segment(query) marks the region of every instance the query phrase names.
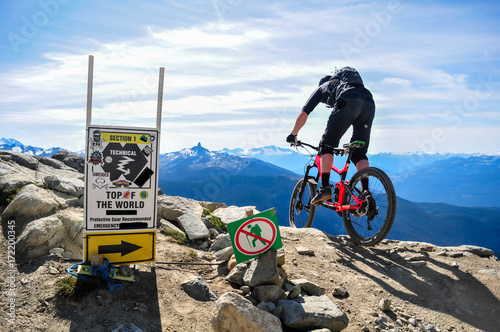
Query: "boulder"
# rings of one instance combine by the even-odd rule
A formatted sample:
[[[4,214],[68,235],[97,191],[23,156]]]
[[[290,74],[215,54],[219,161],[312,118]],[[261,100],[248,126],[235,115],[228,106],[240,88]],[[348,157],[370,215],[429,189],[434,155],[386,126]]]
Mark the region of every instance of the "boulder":
[[[48,188],[52,189],[52,190],[61,192],[66,193],[72,196],[79,197],[83,196],[84,192],[84,183],[82,180],[74,178],[65,178],[59,175],[49,175],[44,178],[44,181]]]
[[[222,222],[227,225],[227,224],[247,217],[259,213],[254,206],[236,207],[238,206],[231,206],[226,208],[220,208],[214,211],[213,215],[221,219]]]
[[[181,286],[188,295],[196,300],[201,301],[216,301],[217,297],[212,293],[207,285],[201,277],[194,277],[194,276],[181,283]]]
[[[16,252],[27,254],[28,257],[37,257],[48,253],[52,249],[58,247],[63,247],[66,252],[71,252],[71,257],[82,257],[83,237],[83,210],[79,208],[68,208],[50,216],[34,220],[29,222],[18,238],[16,245]]]
[[[325,293],[325,289],[314,283],[306,279],[294,279],[289,281],[296,286],[300,286],[302,291],[303,290],[306,292],[310,295],[317,296],[324,295]]]
[[[261,256],[251,262],[244,276],[244,281],[245,285],[249,285],[251,287],[256,287],[262,285],[282,285],[283,281],[280,277],[278,270],[277,263],[277,249],[271,249]]]
[[[31,155],[8,151],[0,151],[0,190],[9,191],[16,188],[20,188],[28,184],[35,184],[40,186],[44,185],[44,180],[46,176],[52,175],[56,174],[65,178],[72,178],[83,179],[84,175],[56,160],[52,160],[48,158],[40,157],[35,157]]]
[[[84,173],[85,165],[85,159],[82,157],[72,153],[64,150],[60,150],[50,158],[52,158],[61,161],[68,166],[73,168],[77,170],[78,172],[83,173]]]
[[[241,286],[245,286],[244,277],[247,270],[247,264],[248,263],[245,262],[238,264],[231,269],[229,273],[226,277],[226,281],[237,284]]]
[[[161,219],[160,222],[159,230],[169,234],[173,232],[178,232],[184,234],[185,234],[182,230],[170,222],[164,219]]]
[[[341,311],[339,307],[334,304],[325,294],[321,296],[308,296],[302,297],[292,300],[286,300],[288,299],[278,301],[278,307],[281,307],[282,311],[282,320],[285,325],[292,328],[302,330],[311,330],[315,329],[326,328],[332,331],[338,331],[346,328],[349,322],[346,314]]]
[[[489,257],[494,255],[494,253],[492,250],[485,248],[477,246],[469,245],[464,245],[457,247],[461,250],[465,252],[469,252],[481,257]]]
[[[190,240],[195,240],[206,239],[210,237],[210,233],[198,214],[191,211],[178,217],[179,224]]]
[[[257,308],[249,301],[237,294],[229,292],[224,294],[217,300],[212,321],[212,327],[215,332],[232,332],[236,331],[243,332],[267,332],[269,331],[278,332],[282,331],[281,321],[273,315]]]
[[[287,298],[285,292],[281,286],[275,285],[265,285],[261,286],[255,287],[252,293],[252,297],[260,302],[271,302],[276,304],[279,300]]]
[[[66,234],[63,223],[56,215],[51,216],[35,220],[29,223],[18,239],[16,245],[16,251],[23,254],[29,248],[41,246],[54,247],[63,239]]]
[[[229,234],[220,234],[215,240],[211,247],[210,246],[210,251],[218,251],[232,246],[231,240]]]
[[[203,208],[200,203],[194,200],[186,198],[175,196],[171,196],[163,195],[158,197],[158,216],[167,220],[179,222],[179,217],[187,213],[191,212],[195,214],[199,218],[201,218],[203,214]]]
[[[1,218],[6,219],[11,217],[28,219],[32,220],[37,218],[42,215],[46,215],[56,210],[60,206],[54,194],[50,191],[40,188],[33,184],[28,184],[19,191],[14,199],[7,207],[3,213]]]

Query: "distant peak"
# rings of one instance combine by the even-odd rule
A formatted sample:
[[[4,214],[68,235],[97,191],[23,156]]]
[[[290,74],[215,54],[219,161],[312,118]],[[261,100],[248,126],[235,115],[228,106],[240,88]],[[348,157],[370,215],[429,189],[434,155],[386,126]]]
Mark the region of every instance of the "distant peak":
[[[1,138],[0,141],[0,145],[12,145],[17,146],[24,147],[24,144],[12,138]]]
[[[201,155],[208,154],[210,151],[202,146],[200,142],[199,141],[198,145],[190,149],[194,152],[196,152],[196,154]]]

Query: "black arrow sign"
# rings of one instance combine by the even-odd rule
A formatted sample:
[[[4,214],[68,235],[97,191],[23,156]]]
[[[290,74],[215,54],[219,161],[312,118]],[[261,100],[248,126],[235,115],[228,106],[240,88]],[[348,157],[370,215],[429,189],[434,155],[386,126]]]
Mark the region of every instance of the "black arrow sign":
[[[142,247],[122,240],[120,245],[104,245],[98,246],[98,254],[105,254],[120,253],[122,257],[135,251],[142,248]]]

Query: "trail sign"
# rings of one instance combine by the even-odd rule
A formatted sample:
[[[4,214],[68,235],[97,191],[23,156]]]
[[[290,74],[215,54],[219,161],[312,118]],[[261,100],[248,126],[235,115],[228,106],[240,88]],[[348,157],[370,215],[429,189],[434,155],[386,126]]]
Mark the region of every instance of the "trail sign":
[[[100,126],[88,126],[87,131],[87,155],[85,221],[85,230],[151,229],[155,227],[156,217],[157,175],[157,161],[159,132],[155,129],[133,128],[107,128]]]
[[[276,213],[274,208],[253,216],[242,219],[228,224],[227,226],[237,263],[240,263],[261,255],[272,248],[279,249],[282,245]]]
[[[84,218],[83,257],[84,261],[89,261],[92,254],[98,254],[109,259],[111,264],[126,264],[155,261],[156,225],[158,181],[158,161],[163,95],[164,67],[160,67],[156,124],[156,128],[109,126],[92,125],[92,100],[94,57],[90,54],[89,59],[87,93],[87,100],[85,168]]]
[[[109,259],[110,264],[123,264],[139,262],[153,262],[155,258],[156,231],[133,231],[131,232],[113,232],[109,233],[99,232],[89,232],[84,235],[84,261],[90,260],[92,254],[98,254]]]

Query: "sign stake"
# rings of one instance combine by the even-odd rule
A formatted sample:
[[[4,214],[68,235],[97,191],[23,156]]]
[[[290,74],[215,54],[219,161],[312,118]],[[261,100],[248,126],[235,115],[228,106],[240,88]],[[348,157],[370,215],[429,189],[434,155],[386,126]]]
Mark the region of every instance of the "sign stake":
[[[93,81],[93,76],[94,60],[94,56],[89,54],[88,75],[87,98],[87,112],[86,125],[88,128],[91,124],[92,110],[92,103]]]

